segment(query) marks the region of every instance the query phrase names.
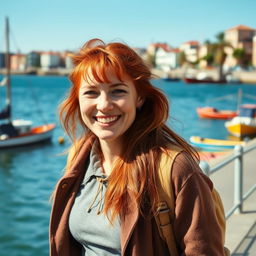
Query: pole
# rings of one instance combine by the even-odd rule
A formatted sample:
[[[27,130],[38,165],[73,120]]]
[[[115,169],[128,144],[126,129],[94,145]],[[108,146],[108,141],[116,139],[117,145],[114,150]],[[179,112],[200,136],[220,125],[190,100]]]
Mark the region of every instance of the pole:
[[[5,19],[5,31],[6,49],[5,59],[6,67],[6,75],[7,79],[6,90],[6,104],[9,109],[10,113],[9,118],[8,118],[10,123],[12,122],[11,113],[11,88],[10,71],[10,57],[9,40],[9,21],[7,16]]]
[[[235,148],[236,160],[235,158],[234,165],[234,205],[238,205],[238,207],[236,211],[235,212],[236,214],[240,214],[242,212],[243,198],[243,148],[241,145],[237,145]]]

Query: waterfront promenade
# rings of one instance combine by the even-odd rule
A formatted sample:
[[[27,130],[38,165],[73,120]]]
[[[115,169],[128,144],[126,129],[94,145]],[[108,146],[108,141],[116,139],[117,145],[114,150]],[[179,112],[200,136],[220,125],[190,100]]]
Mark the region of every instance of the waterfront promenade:
[[[246,199],[243,205],[242,213],[240,215],[235,213],[229,217],[227,221],[226,238],[226,246],[231,250],[232,256],[256,256],[256,190],[252,195]],[[234,161],[224,167],[214,173],[210,177],[221,196],[224,204],[225,211],[226,213],[231,209],[234,204]],[[256,183],[256,149],[251,151],[244,155],[243,162],[243,195]],[[255,139],[248,143],[248,146],[256,145],[256,139]],[[221,159],[209,164],[213,167],[220,161],[225,159]]]

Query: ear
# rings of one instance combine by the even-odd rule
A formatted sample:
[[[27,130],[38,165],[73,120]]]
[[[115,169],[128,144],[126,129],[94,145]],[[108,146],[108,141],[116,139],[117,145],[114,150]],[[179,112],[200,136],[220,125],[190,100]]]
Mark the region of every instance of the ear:
[[[141,108],[144,103],[144,98],[138,97],[137,100],[136,106],[137,108]]]

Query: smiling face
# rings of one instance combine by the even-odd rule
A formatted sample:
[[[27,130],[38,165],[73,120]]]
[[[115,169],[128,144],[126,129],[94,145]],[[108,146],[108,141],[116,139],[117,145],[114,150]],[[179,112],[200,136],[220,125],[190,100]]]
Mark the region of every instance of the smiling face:
[[[118,143],[120,146],[122,142],[122,136],[134,122],[136,114],[136,109],[142,105],[142,101],[138,96],[133,82],[128,78],[121,81],[111,72],[109,72],[108,77],[109,83],[99,83],[94,80],[86,79],[89,81],[82,80],[79,91],[79,98],[80,112],[85,126],[90,130],[98,137],[100,141],[104,141],[108,143]]]

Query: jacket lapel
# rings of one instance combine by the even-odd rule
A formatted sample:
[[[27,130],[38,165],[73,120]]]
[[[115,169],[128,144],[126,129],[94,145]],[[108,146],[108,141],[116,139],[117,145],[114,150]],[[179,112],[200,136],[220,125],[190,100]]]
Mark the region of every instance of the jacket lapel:
[[[133,193],[129,193],[128,206],[129,208],[124,216],[121,216],[121,247],[122,255],[125,255],[125,251],[126,249],[133,232],[139,217],[139,210],[137,205],[136,200],[132,194]]]

